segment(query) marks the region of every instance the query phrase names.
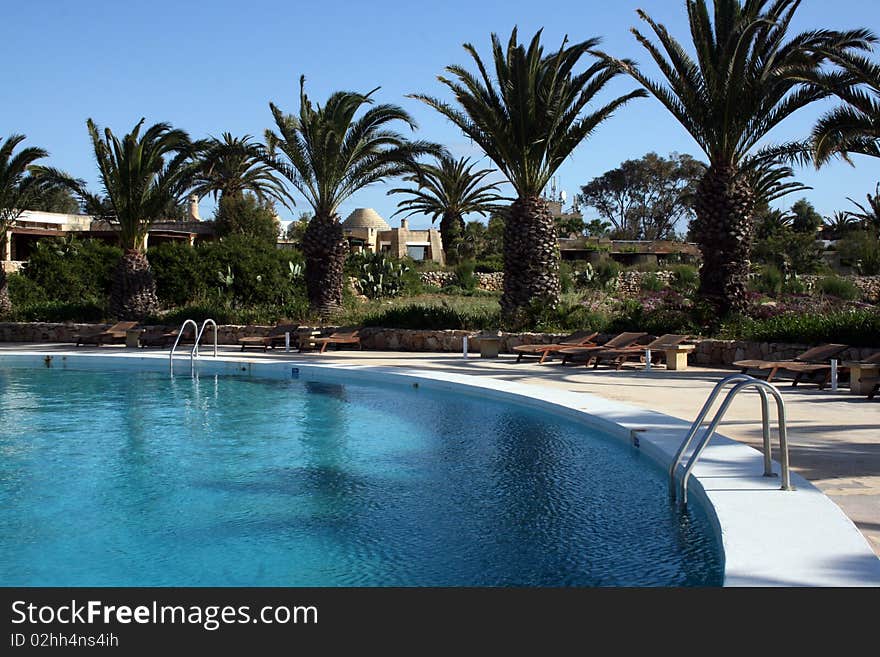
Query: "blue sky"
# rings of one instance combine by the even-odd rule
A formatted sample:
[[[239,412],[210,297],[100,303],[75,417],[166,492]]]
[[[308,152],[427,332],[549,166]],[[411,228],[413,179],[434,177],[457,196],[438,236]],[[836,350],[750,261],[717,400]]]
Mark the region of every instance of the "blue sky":
[[[318,103],[338,88],[364,92],[380,85],[376,100],[401,104],[419,123],[418,137],[443,143],[457,155],[480,154],[456,128],[425,105],[405,97],[407,93],[422,92],[445,97],[445,88],[435,79],[447,64],[471,64],[461,45],[470,41],[487,57],[491,31],[507,37],[515,23],[524,39],[543,26],[547,48],[556,47],[566,33],[573,41],[601,35],[605,51],[643,63],[646,71],[656,71],[627,29],[639,23],[634,9],[641,7],[683,41],[686,37],[683,0],[567,0],[545,3],[517,0],[426,3],[379,0],[360,2],[177,1],[39,0],[20,4],[3,0],[4,35],[0,42],[0,77],[4,82],[4,99],[0,106],[0,134],[25,133],[29,143],[50,150],[51,163],[93,183],[97,182],[85,127],[87,117],[124,134],[144,115],[148,122],[167,121],[199,137],[227,132],[259,136],[270,126],[269,100],[288,111],[296,111],[298,75],[306,74],[308,94]],[[700,154],[688,135],[653,98],[635,101],[597,130],[558,171],[559,187],[572,196],[583,183],[626,160],[650,151]],[[861,201],[880,179],[880,161],[857,157],[855,167],[837,162],[818,171],[800,170],[797,179],[815,188],[803,194],[824,214],[851,207],[846,196]],[[868,27],[880,32],[880,3],[875,0],[804,0],[794,29]],[[390,185],[376,185],[355,195],[340,209],[343,219],[354,207],[373,207],[388,220],[398,200],[385,194]],[[770,136],[779,141],[804,136],[827,103],[801,111]],[[635,87],[635,82],[622,78],[607,88],[605,98]],[[308,208],[300,198],[296,209],[280,211],[285,220]],[[210,216],[212,204],[204,200],[201,215]],[[410,223],[425,227],[428,219],[416,217]]]

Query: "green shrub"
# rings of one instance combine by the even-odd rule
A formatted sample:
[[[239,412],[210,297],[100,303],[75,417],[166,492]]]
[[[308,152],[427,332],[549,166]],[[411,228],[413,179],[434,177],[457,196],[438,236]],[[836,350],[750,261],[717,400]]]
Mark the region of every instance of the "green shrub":
[[[853,267],[857,273],[864,275],[875,275],[880,274],[880,241],[874,231],[854,231],[849,233],[836,244],[841,258],[841,263]]]
[[[26,306],[41,304],[48,300],[48,296],[43,288],[39,284],[23,275],[18,273],[12,273],[7,276],[9,294],[13,307]]]
[[[185,245],[163,244],[149,250],[148,254],[157,283],[157,292],[164,305],[181,306],[212,297],[224,300],[229,307],[283,305],[304,294],[303,259],[301,254],[294,250],[280,250],[248,237],[230,236],[221,240],[199,244],[194,249]]]
[[[622,268],[618,262],[610,258],[606,258],[599,261],[594,268],[595,275],[594,279],[594,284],[601,288],[612,288],[616,286],[617,280]]]
[[[70,322],[95,323],[103,321],[107,317],[106,304],[98,302],[69,302],[53,300],[40,303],[36,303],[14,307],[11,316],[11,321],[28,322]]]
[[[593,310],[576,301],[568,301],[563,298],[555,308],[549,308],[542,304],[537,306],[531,310],[531,324],[529,328],[536,331],[548,332],[586,330],[604,332],[610,324],[610,317],[605,313]]]
[[[810,344],[841,343],[859,347],[876,346],[880,343],[880,313],[875,309],[856,309],[813,314],[797,313],[788,313],[765,319],[742,319],[725,327],[722,333],[723,337],[763,342],[784,342]]]
[[[271,325],[284,320],[305,323],[316,323],[317,319],[311,317],[307,300],[303,297],[282,305],[269,305],[244,308],[233,308],[218,300],[197,302],[159,315],[149,317],[145,320],[145,324],[162,324],[177,327],[187,319],[192,319],[200,324],[206,319],[214,319],[218,324],[251,325]]]
[[[179,242],[168,242],[149,248],[147,256],[152,268],[157,287],[157,295],[162,303],[169,306],[184,306],[197,296],[207,294],[207,284],[204,280],[199,256],[200,250]]]
[[[560,261],[559,266],[559,274],[560,288],[562,293],[569,293],[573,291],[575,287],[574,272],[572,265],[566,261]]]
[[[852,282],[846,279],[836,276],[828,276],[820,280],[818,284],[818,289],[824,294],[836,297],[843,300],[852,301],[860,299],[861,295],[861,290]]]
[[[781,271],[776,267],[772,265],[764,265],[759,271],[758,276],[752,280],[752,287],[755,291],[775,296],[781,293],[784,281],[784,277]]]
[[[641,278],[640,285],[641,290],[648,291],[658,292],[665,288],[666,286],[662,280],[654,273],[649,273]]]
[[[486,273],[501,272],[504,270],[503,265],[503,257],[500,255],[489,255],[475,261],[474,266],[475,273]]]
[[[236,236],[248,238],[258,242],[269,248],[275,248],[279,235],[280,227],[272,202],[261,202],[251,194],[245,194],[241,196],[227,195],[221,195],[216,211],[214,220],[216,233],[218,237]]]
[[[456,278],[456,285],[464,290],[471,291],[475,290],[479,282],[475,274],[475,262],[472,260],[463,260],[455,266],[454,271]]]
[[[97,240],[80,240],[76,238],[54,238],[37,241],[22,274],[45,290],[47,299],[67,303],[101,303],[109,294],[112,273],[122,255],[122,249]]]
[[[478,330],[497,328],[500,323],[500,309],[483,306],[464,306],[457,304],[442,303],[438,304],[414,303],[379,309],[364,316],[360,323],[366,326],[377,326],[389,328],[416,329],[455,329]]]
[[[773,266],[780,270],[786,270],[799,274],[808,274],[815,273],[821,270],[824,264],[821,245],[816,242],[815,234],[800,233],[789,229],[785,229],[780,232],[772,234],[755,242],[752,249],[752,258],[755,262]]]
[[[669,266],[669,271],[672,272],[670,283],[670,287],[675,290],[684,293],[695,291],[699,284],[699,275],[698,270],[694,265],[680,264]]]
[[[806,287],[797,275],[791,275],[786,278],[782,286],[782,292],[786,294],[801,295],[806,293]]]
[[[635,271],[647,273],[653,273],[659,270],[660,268],[657,262],[653,260],[650,261],[637,263],[626,268],[631,271]]]
[[[426,285],[422,281],[419,270],[409,265],[401,277],[401,296],[416,296],[424,293],[426,289]]]
[[[349,257],[351,274],[356,280],[358,291],[371,299],[397,296],[402,290],[404,286],[403,278],[409,269],[405,264],[382,253],[362,252]]]

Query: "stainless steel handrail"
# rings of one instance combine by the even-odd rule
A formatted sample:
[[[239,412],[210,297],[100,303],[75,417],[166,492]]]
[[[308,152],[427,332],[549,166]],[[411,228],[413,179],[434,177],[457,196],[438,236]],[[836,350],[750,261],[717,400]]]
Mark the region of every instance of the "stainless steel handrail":
[[[187,325],[192,324],[194,329],[194,335],[198,336],[199,328],[196,322],[191,319],[187,319],[182,324],[180,328],[176,339],[169,353],[169,364],[172,376],[173,376],[173,355],[184,333],[184,331]],[[191,365],[192,363],[192,353],[191,355]]]
[[[214,333],[213,357],[217,357],[217,351],[218,329],[216,322],[212,319],[205,319],[201,328],[197,333],[195,341],[191,354],[191,358],[199,358],[199,352],[198,348],[202,336],[209,323],[213,325]]]
[[[781,490],[791,490],[786,418],[784,400],[774,385],[744,374],[736,374],[725,378],[716,385],[678,450],[670,468],[670,491],[675,498],[676,471],[685,453],[716,399],[726,385],[736,384],[727,396],[699,441],[685,468],[682,478],[678,497],[684,505],[687,501],[687,484],[691,473],[703,451],[715,433],[724,415],[735,397],[741,390],[752,387],[757,389],[761,397],[763,445],[764,449],[764,476],[775,476],[772,470],[770,432],[769,427],[769,407],[767,391],[773,396],[777,404],[777,415],[780,446]]]

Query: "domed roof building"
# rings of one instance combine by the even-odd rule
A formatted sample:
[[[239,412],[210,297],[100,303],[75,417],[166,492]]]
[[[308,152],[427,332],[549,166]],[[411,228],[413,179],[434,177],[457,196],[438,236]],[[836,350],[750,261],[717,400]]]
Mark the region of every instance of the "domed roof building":
[[[391,226],[372,208],[356,208],[342,223],[343,229],[370,228],[381,231],[391,230]]]
[[[419,261],[430,260],[443,263],[445,259],[439,232],[435,229],[417,230],[410,229],[406,219],[401,219],[400,227],[392,228],[373,208],[357,208],[340,224],[353,252],[387,253],[397,258],[407,256]]]

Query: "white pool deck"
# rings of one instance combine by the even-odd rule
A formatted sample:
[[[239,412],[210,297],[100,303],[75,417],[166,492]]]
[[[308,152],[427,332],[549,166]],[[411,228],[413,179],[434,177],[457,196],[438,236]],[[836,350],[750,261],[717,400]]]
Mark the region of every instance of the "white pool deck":
[[[692,503],[711,503],[724,551],[726,586],[880,586],[880,562],[875,553],[880,543],[880,402],[806,387],[794,389],[783,383],[780,387],[786,400],[794,491],[779,491],[779,479],[762,477],[762,454],[746,445],[761,445],[760,411],[756,394],[748,392],[735,400],[720,430],[724,436],[713,440],[697,466],[690,487]],[[352,381],[381,377],[436,387],[464,387],[477,394],[504,397],[585,420],[632,444],[631,429],[638,429],[640,452],[667,467],[685,432],[715,383],[731,371],[697,368],[682,371],[626,369],[620,372],[528,363],[514,364],[514,358],[484,359],[445,354],[340,351],[326,354],[245,353],[222,347],[218,361],[202,356],[200,372],[230,371],[244,367],[256,374],[290,375],[288,367],[299,367],[299,376]],[[0,368],[7,355],[51,356],[51,367],[76,367],[94,360],[90,356],[101,354],[121,366],[168,367],[167,352],[106,347],[73,349],[70,345],[5,345],[0,346]],[[189,358],[181,355],[176,360],[177,375],[189,376]]]

